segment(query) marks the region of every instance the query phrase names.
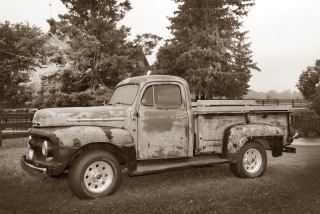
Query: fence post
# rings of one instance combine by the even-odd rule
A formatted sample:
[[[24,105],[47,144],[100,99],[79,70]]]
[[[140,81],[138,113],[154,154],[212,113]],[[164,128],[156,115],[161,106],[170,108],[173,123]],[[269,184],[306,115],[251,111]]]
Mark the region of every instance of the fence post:
[[[0,126],[0,150],[2,146],[2,130]],[[2,109],[0,109],[0,125],[2,122]]]
[[[292,101],[292,108],[294,108],[294,98]]]

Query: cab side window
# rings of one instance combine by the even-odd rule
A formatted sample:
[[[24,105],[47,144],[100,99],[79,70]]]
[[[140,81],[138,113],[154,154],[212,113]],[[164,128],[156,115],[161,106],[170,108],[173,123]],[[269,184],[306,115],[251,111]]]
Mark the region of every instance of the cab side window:
[[[182,100],[180,88],[178,85],[172,85],[166,84],[168,85],[157,85],[149,86],[145,91],[141,101],[145,106],[172,107],[177,107],[182,105]]]
[[[155,85],[154,87],[155,105],[158,106],[181,106],[182,104],[181,92],[179,86],[175,85]]]

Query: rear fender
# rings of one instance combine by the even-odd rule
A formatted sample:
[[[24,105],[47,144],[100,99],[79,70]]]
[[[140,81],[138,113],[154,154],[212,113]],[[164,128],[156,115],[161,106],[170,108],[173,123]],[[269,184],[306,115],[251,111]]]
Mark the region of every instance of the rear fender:
[[[244,144],[250,140],[253,140],[263,145],[265,149],[271,149],[274,157],[281,156],[282,154],[284,133],[280,128],[275,126],[264,124],[248,124],[244,125],[238,125],[231,127],[226,131],[223,142],[223,158],[229,159],[233,162],[237,162],[237,157],[240,151]]]

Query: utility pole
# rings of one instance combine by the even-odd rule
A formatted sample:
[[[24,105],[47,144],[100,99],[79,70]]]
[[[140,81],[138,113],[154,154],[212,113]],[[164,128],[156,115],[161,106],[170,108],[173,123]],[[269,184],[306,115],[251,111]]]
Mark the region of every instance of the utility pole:
[[[52,18],[51,13],[51,8],[52,4],[51,3],[49,4],[50,8],[50,20]]]

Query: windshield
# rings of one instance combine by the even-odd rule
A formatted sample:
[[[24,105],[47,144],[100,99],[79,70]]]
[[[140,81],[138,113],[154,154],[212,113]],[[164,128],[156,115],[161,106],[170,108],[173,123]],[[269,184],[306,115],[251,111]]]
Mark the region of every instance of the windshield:
[[[115,89],[111,98],[110,99],[109,103],[110,105],[119,104],[131,105],[133,102],[135,98],[138,91],[139,87],[138,85],[123,85],[125,86],[121,86]]]

